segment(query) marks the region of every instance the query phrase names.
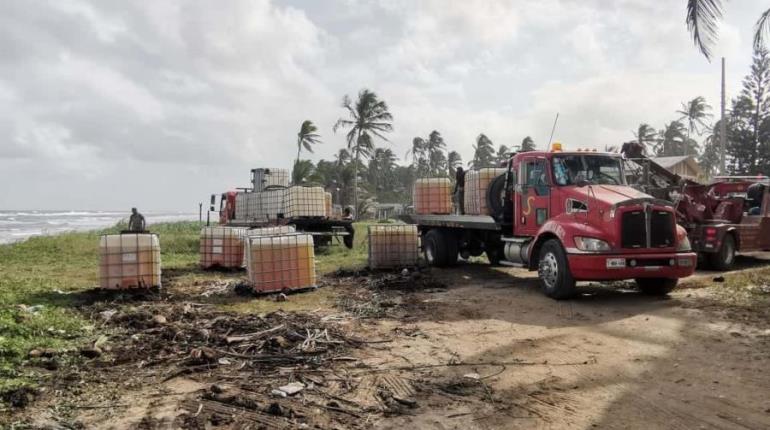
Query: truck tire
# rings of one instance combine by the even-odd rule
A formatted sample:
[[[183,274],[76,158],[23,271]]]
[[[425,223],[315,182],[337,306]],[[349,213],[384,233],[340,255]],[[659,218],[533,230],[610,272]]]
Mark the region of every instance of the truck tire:
[[[558,240],[554,239],[549,239],[544,243],[540,249],[538,263],[538,273],[542,290],[546,296],[558,300],[568,299],[576,294],[575,281],[570,271],[565,251]]]
[[[678,282],[678,279],[662,278],[638,278],[634,280],[643,294],[654,296],[664,296],[670,293],[676,286]]]
[[[735,261],[736,245],[734,235],[728,232],[724,237],[721,245],[718,251],[714,253],[708,254],[709,265],[715,270],[724,271],[731,269]]]
[[[503,253],[503,245],[498,241],[489,241],[485,243],[485,253],[489,261],[490,265],[495,266],[499,266],[501,261],[504,258]]]
[[[429,265],[437,267],[446,267],[456,264],[458,257],[458,248],[457,241],[447,232],[441,229],[432,229],[424,236],[423,245],[423,250],[425,259]]]
[[[503,203],[505,187],[505,175],[502,175],[495,178],[489,185],[487,191],[487,206],[491,216],[497,220],[501,220],[503,218],[504,208],[504,203]]]
[[[485,252],[491,266],[499,266],[502,259],[502,256],[500,250],[496,249],[489,249],[485,251]]]

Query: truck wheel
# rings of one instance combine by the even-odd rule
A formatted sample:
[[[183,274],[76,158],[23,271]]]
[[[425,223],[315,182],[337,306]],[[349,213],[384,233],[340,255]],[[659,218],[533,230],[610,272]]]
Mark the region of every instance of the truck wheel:
[[[634,280],[643,294],[657,296],[664,296],[671,292],[676,286],[678,282],[678,279],[661,278],[638,278]]]
[[[709,254],[708,258],[710,266],[716,270],[724,271],[729,269],[733,266],[735,259],[735,255],[736,249],[734,236],[730,233],[726,233],[720,248],[717,252]]]
[[[502,251],[499,246],[495,246],[497,247],[488,248],[485,252],[491,266],[499,266],[502,259]]]
[[[565,252],[557,239],[549,239],[542,246],[539,253],[538,274],[543,292],[549,297],[559,300],[570,298],[576,293],[575,281],[571,274]]]
[[[440,229],[432,229],[424,236],[423,246],[424,256],[429,265],[439,267],[444,267],[456,264],[458,257],[458,248],[457,241],[447,232]]]
[[[459,255],[459,244],[457,239],[453,233],[444,229],[440,231],[442,237],[443,237],[445,249],[445,266],[454,266],[457,264]]]

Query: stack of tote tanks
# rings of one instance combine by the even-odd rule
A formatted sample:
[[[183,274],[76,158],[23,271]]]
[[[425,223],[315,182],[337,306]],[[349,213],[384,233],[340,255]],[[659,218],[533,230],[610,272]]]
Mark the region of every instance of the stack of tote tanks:
[[[235,220],[239,222],[268,224],[280,219],[288,219],[306,217],[332,217],[331,194],[324,191],[322,187],[289,186],[289,174],[285,169],[268,168],[252,169],[252,191],[240,192],[236,195],[235,214]]]

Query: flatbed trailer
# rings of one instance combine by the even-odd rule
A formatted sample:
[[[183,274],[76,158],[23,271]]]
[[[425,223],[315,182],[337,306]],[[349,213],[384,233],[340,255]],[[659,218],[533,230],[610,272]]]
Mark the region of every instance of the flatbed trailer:
[[[315,217],[300,217],[302,218],[280,219],[267,222],[265,221],[229,220],[225,225],[236,227],[254,228],[267,227],[279,225],[293,225],[298,233],[299,232],[312,235],[315,247],[319,247],[331,245],[334,239],[340,240],[349,250],[353,247],[355,232],[353,225],[353,221]]]

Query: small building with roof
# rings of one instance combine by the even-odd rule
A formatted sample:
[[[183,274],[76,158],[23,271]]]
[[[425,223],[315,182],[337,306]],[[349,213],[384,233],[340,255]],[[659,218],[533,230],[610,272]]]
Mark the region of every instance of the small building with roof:
[[[669,171],[684,178],[697,181],[705,176],[705,173],[696,160],[694,156],[667,156],[663,157],[650,157],[651,160]]]

